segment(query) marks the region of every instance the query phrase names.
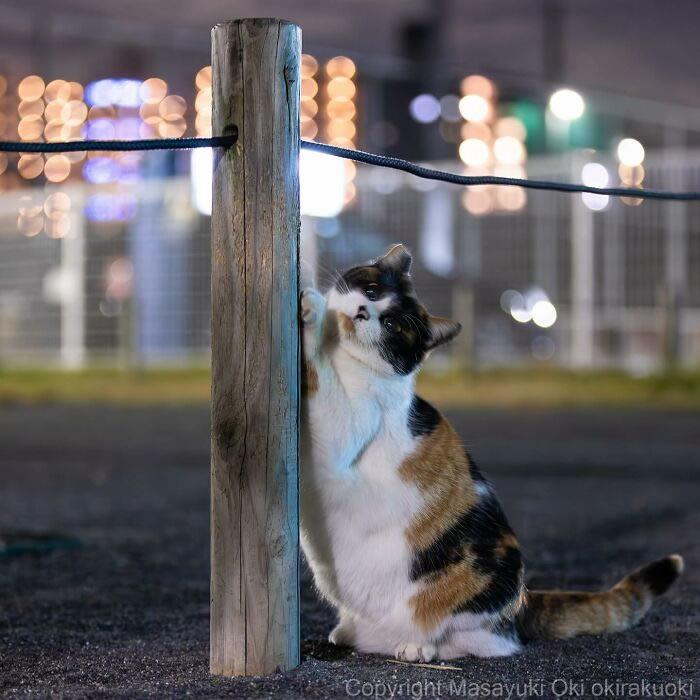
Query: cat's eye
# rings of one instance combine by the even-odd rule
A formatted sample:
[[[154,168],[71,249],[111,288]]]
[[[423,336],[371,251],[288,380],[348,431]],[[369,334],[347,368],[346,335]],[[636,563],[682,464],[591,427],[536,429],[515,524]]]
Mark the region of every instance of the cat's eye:
[[[385,329],[393,333],[400,333],[401,329],[400,325],[395,321],[389,318],[384,318],[383,323]]]
[[[371,301],[376,301],[377,297],[377,293],[375,289],[372,287],[367,287],[365,290],[365,296]]]

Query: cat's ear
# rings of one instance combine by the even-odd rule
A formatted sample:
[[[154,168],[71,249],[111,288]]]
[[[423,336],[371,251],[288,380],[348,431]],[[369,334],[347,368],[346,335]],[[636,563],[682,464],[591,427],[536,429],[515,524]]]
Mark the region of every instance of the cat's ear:
[[[412,259],[411,255],[403,244],[395,244],[388,250],[386,254],[377,260],[377,265],[395,270],[402,274],[408,274],[410,270]]]
[[[425,344],[425,349],[430,350],[455,338],[460,332],[462,328],[461,324],[457,322],[448,319],[430,315],[428,318],[428,327],[430,331],[430,336]]]

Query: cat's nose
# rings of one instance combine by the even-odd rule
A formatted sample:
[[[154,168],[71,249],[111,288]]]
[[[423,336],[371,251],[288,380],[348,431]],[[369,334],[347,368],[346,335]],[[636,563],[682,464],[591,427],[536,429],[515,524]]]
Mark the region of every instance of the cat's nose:
[[[360,319],[365,320],[369,320],[370,316],[366,306],[362,305],[358,307],[358,309],[357,313],[355,317],[355,320]]]

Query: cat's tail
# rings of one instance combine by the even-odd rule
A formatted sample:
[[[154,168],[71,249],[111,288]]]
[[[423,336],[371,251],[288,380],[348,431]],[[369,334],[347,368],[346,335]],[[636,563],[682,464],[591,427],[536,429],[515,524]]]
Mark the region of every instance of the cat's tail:
[[[654,599],[667,591],[683,570],[684,563],[681,555],[673,554],[644,566],[625,577],[610,589],[605,591],[593,592],[527,591],[525,603],[518,615],[517,623],[522,640],[567,638],[582,634],[596,634],[622,631],[637,623],[649,609]]]

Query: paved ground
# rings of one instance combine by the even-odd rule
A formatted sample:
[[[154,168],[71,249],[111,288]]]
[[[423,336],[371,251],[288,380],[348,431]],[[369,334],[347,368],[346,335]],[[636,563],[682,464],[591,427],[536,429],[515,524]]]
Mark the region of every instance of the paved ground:
[[[215,679],[208,676],[208,410],[204,407],[159,409],[58,406],[0,408],[0,528],[58,529],[81,538],[82,549],[0,560],[0,691],[8,697],[55,694],[66,697],[126,696],[349,697],[419,697],[489,695],[573,698],[582,687],[585,696],[632,697],[636,688],[615,683],[667,682],[663,695],[699,694],[698,657],[700,646],[700,563],[698,501],[700,494],[700,414],[652,412],[464,412],[451,416],[475,457],[495,483],[524,548],[534,586],[590,588],[608,584],[644,561],[678,550],[686,556],[687,572],[673,592],[658,602],[642,626],[621,635],[532,644],[519,657],[502,660],[465,659],[456,663],[461,671],[425,669],[336,649],[325,641],[333,616],[317,601],[305,577],[302,616],[303,664],[295,671],[263,679]]]

